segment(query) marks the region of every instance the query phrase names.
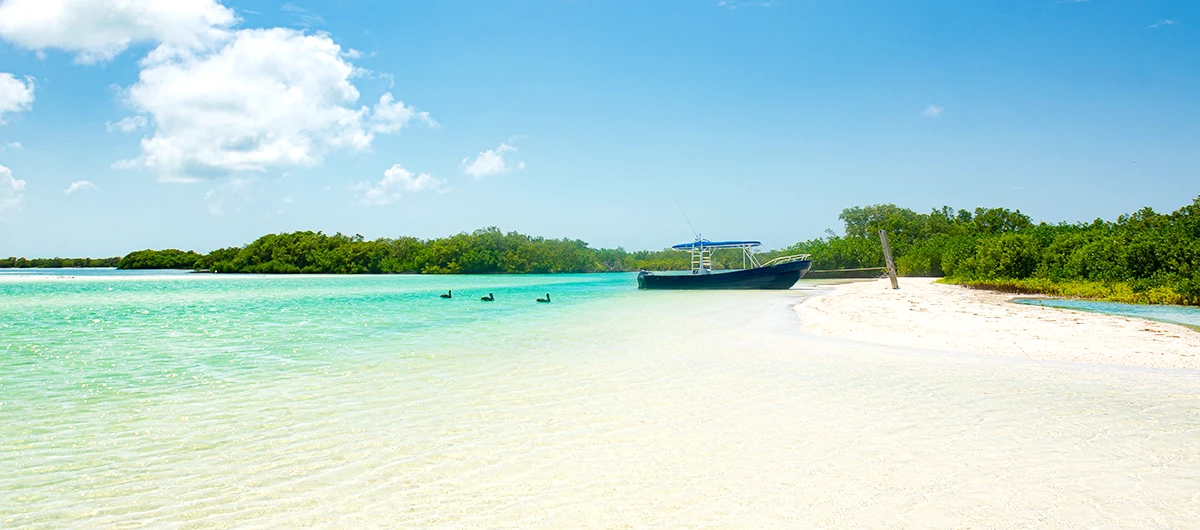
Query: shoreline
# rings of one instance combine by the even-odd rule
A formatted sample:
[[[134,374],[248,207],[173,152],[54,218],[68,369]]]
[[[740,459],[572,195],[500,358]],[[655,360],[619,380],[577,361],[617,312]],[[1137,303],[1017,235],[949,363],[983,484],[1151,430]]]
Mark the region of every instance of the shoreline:
[[[1031,296],[973,289],[962,286],[936,283],[934,278],[901,278],[899,290],[891,290],[886,279],[835,285],[830,290],[793,306],[803,332],[876,345],[1028,359],[1139,367],[1200,370],[1200,333],[1182,325],[1136,318],[1010,302],[1014,298]]]

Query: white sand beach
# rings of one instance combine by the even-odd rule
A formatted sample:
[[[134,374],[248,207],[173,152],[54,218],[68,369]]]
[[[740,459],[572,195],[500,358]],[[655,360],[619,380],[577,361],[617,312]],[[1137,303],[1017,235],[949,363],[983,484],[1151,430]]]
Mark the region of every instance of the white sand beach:
[[[1200,333],[1183,326],[1134,318],[1011,303],[1015,295],[935,283],[935,278],[900,278],[900,289],[894,291],[886,279],[835,285],[829,293],[810,299],[795,307],[805,332],[880,345],[1035,359],[1160,368],[1200,369]]]

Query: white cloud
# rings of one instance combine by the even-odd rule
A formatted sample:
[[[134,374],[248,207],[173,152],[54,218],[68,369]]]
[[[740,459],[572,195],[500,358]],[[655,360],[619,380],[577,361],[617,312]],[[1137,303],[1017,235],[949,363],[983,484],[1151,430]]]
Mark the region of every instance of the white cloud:
[[[252,179],[234,177],[205,193],[205,201],[208,212],[213,215],[222,215],[232,208],[237,208],[239,204],[250,200],[249,189]]]
[[[417,192],[428,189],[439,189],[446,183],[426,173],[416,175],[399,164],[395,164],[384,173],[384,178],[374,184],[364,182],[354,185],[350,189],[363,192],[360,200],[363,204],[378,206],[389,204],[401,198],[403,192]]]
[[[297,26],[308,28],[326,25],[326,21],[321,16],[306,8],[289,3],[286,3],[280,6],[280,10],[291,17],[295,22]]]
[[[1147,27],[1149,29],[1153,29],[1165,26],[1175,25],[1176,21],[1168,19],[1163,19]]]
[[[27,77],[22,80],[9,73],[0,72],[0,125],[4,124],[3,118],[5,113],[13,113],[28,110],[34,100],[34,83],[33,78]]]
[[[14,213],[20,211],[20,207],[23,197],[23,193],[26,183],[24,180],[16,179],[9,168],[0,165],[0,219],[10,213]]]
[[[940,117],[943,111],[943,107],[937,105],[931,104],[922,113],[924,117],[932,118],[936,118]]]
[[[435,125],[429,116],[384,94],[373,108],[356,106],[360,95],[351,81],[360,71],[347,61],[341,47],[325,34],[313,35],[286,28],[231,31],[219,47],[210,52],[196,53],[161,47],[143,61],[139,81],[124,92],[136,111],[151,115],[157,128],[153,137],[142,140],[142,156],[114,164],[120,168],[144,167],[157,173],[162,181],[189,181],[241,172],[261,172],[276,166],[315,166],[333,149],[362,150],[368,148],[377,134],[394,132],[414,119]]]
[[[22,47],[38,51],[54,48],[77,52],[77,62],[88,63],[110,60],[134,42],[155,42],[183,49],[199,49],[220,38],[225,28],[238,22],[233,11],[214,0],[4,0],[0,5],[0,36]]]
[[[93,182],[83,180],[73,182],[64,190],[64,194],[69,196],[79,191],[88,190],[95,190],[97,187]]]
[[[126,133],[131,133],[146,126],[148,122],[144,116],[128,116],[117,122],[106,122],[106,128],[107,132],[113,132],[118,131]]]
[[[505,153],[516,152],[516,148],[506,143],[502,143],[496,148],[483,151],[473,161],[468,164],[469,158],[463,158],[464,173],[478,179],[493,175],[502,174],[526,168],[524,161],[519,161],[514,164],[505,159]]]
[[[123,91],[124,98],[137,114],[106,126],[109,131],[132,132],[149,125],[155,130],[141,142],[141,156],[113,163],[114,168],[146,168],[165,181],[193,181],[290,166],[316,166],[330,150],[368,150],[376,135],[393,133],[415,120],[436,128],[437,123],[427,115],[385,93],[374,105],[362,105],[352,79],[375,74],[349,63],[361,54],[338,45],[326,34],[310,34],[287,28],[230,30],[239,19],[217,0],[0,0],[0,37],[37,52],[51,48],[77,52],[80,63],[111,59],[135,42],[158,44],[142,61],[138,81]],[[19,83],[9,74],[8,79],[30,93],[0,112],[27,108],[32,98],[32,83]],[[304,9],[286,5],[285,12],[304,15]],[[9,100],[0,91],[0,105]]]
[[[3,145],[3,150],[12,150],[14,151],[23,149],[23,145],[17,141],[12,141],[7,143]]]
[[[384,134],[394,132],[409,122],[415,119],[435,128],[441,126],[430,117],[428,112],[418,111],[410,106],[405,106],[403,102],[395,100],[391,93],[385,93],[375,106],[372,116],[370,130],[375,133],[380,133]]]
[[[734,11],[740,7],[758,7],[769,8],[778,7],[782,4],[777,0],[718,0],[715,5],[719,7],[723,7]]]

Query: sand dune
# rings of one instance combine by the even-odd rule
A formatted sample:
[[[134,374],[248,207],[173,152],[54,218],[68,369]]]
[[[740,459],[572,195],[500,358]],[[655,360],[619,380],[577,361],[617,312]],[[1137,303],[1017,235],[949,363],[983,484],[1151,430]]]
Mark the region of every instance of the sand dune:
[[[1014,295],[977,290],[935,283],[933,278],[901,278],[901,290],[892,290],[886,280],[859,282],[834,286],[831,292],[808,300],[795,308],[806,331],[816,334],[884,345],[1036,359],[1160,368],[1200,369],[1200,333],[1182,326],[1132,318],[1010,303]]]

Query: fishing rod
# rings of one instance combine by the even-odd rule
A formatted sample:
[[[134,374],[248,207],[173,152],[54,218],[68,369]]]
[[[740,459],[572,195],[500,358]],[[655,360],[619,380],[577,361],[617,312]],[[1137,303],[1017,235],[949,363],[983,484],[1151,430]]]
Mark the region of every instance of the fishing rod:
[[[686,213],[673,193],[672,197],[674,201],[694,235],[697,241],[700,239],[700,234],[695,229]]]

